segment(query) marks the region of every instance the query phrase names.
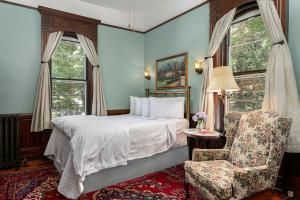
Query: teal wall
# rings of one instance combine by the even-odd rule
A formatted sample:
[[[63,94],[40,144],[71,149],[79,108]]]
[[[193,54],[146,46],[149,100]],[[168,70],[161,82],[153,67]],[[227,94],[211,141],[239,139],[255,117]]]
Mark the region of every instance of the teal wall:
[[[188,52],[188,67],[189,71],[188,76],[189,80],[189,84],[192,88],[191,93],[191,111],[194,112],[199,110],[199,102],[200,88],[202,79],[202,75],[198,75],[194,70],[193,62],[199,58],[204,58],[207,54],[209,39],[209,5],[207,4],[199,8],[150,32],[145,35],[145,67],[151,67],[152,77],[150,83],[145,80],[145,88],[149,85],[151,89],[155,89],[155,61],[160,58],[171,56],[179,53]]]
[[[106,98],[106,102],[108,109],[125,109],[129,108],[129,95],[140,96],[144,96],[144,80],[143,76],[144,66],[144,35],[139,33],[131,32],[104,26],[99,26],[98,33],[98,40],[100,63],[103,73],[104,90]]]
[[[34,104],[36,90],[40,67],[41,43],[41,18],[39,13],[34,10],[11,5],[0,2],[0,104],[0,113],[32,113]],[[108,109],[120,109],[129,107],[129,95],[133,95],[142,96],[144,88],[143,70],[144,64],[144,35],[103,26],[99,26],[98,34],[100,61],[102,69],[105,95]]]
[[[296,79],[298,84],[298,92],[300,95],[300,25],[299,21],[300,15],[299,11],[300,7],[300,1],[298,0],[289,0],[289,28],[288,33],[289,31],[289,36],[288,41],[289,39],[289,44],[293,60],[294,67]]]
[[[41,45],[40,14],[36,11],[29,9],[23,8],[2,3],[0,3],[0,113],[31,113],[33,109],[37,82],[40,64]]]
[[[207,4],[144,35],[113,28],[103,26],[99,26],[98,33],[99,46],[98,47],[104,85],[106,100],[108,109],[117,109],[128,108],[129,101],[128,96],[130,95],[143,96],[145,87],[155,88],[155,60],[161,58],[184,52],[188,52],[189,58],[189,83],[192,87],[191,105],[193,112],[198,110],[200,91],[202,76],[195,73],[193,67],[193,63],[196,58],[203,58],[206,54],[208,48],[209,36],[209,5]],[[40,68],[40,50],[41,44],[40,31],[40,14],[34,10],[6,4],[0,2],[0,113],[31,113],[33,109],[38,76]],[[296,22],[300,16],[299,12],[300,4],[300,0],[289,0],[289,42],[293,59],[298,87],[300,93],[300,23]],[[143,74],[144,67],[151,67],[152,78],[150,82],[144,81]]]

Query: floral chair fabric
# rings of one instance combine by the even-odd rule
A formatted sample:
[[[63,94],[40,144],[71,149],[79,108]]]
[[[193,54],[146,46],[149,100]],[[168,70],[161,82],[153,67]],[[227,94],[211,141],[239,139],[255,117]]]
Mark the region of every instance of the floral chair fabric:
[[[245,198],[255,193],[275,186],[279,168],[281,163],[287,138],[288,137],[292,120],[288,118],[281,117],[278,113],[268,111],[258,110],[241,114],[236,112],[226,114],[225,119],[225,125],[227,142],[224,149],[194,149],[193,154],[193,161],[185,161],[186,181],[190,183],[198,189],[206,199],[222,199],[226,200],[229,199],[233,200]]]
[[[269,153],[273,133],[276,129],[277,123],[275,123],[279,120],[280,116],[278,113],[257,111],[256,111],[246,113],[241,117],[238,129],[233,142],[229,156],[229,161],[235,165],[241,167],[245,167],[260,166],[265,164],[267,160]]]

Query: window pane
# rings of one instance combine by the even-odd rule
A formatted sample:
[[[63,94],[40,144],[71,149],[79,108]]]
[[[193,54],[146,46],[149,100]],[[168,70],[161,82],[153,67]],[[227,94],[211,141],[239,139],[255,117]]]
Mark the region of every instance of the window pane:
[[[55,51],[52,58],[52,66],[51,70],[52,78],[81,79],[85,79],[86,75],[86,58],[83,50],[78,42],[71,41],[65,40],[67,39],[62,39]]]
[[[268,59],[272,45],[261,17],[262,16],[249,13],[235,20],[235,22],[231,27],[230,31],[229,62],[235,73],[242,73],[246,75],[235,76],[236,81],[241,90],[232,94],[232,98],[228,100],[228,111],[238,111],[243,112],[252,110],[261,109],[264,97],[265,79],[265,74],[263,73],[253,72],[259,70],[266,70]]]
[[[230,43],[229,58],[230,66],[232,66],[234,72],[241,72],[258,70],[262,70],[266,69],[268,57],[272,46],[270,39],[269,39],[267,31],[263,23],[261,16],[257,16],[244,21],[239,22],[231,26],[230,37]]]
[[[241,90],[233,93],[232,98],[229,99],[229,110],[232,111],[236,111],[243,112],[247,111],[260,109],[262,105],[264,96],[265,78],[265,74],[254,74],[250,75],[236,76],[236,81],[239,86]]]
[[[58,117],[60,116],[84,114],[85,114],[86,107],[85,109],[86,96],[86,82],[84,81],[70,81],[56,80],[52,80],[52,118]]]

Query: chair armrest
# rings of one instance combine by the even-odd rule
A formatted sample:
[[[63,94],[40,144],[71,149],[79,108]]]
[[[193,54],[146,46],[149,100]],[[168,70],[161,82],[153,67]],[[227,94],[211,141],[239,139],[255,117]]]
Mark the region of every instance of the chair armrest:
[[[261,166],[251,167],[241,168],[235,169],[234,174],[234,178],[232,187],[233,189],[233,196],[237,199],[243,199],[250,196],[255,193],[272,187],[272,175],[270,168],[269,169],[267,165],[263,165]]]
[[[197,149],[197,148],[193,150],[192,160],[195,161],[200,161],[217,160],[227,160],[227,158],[229,154],[229,150],[225,149]]]

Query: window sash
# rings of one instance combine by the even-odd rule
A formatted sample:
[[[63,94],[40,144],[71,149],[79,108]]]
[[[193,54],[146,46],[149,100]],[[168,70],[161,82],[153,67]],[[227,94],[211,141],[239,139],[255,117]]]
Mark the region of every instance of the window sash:
[[[67,83],[71,81],[81,82],[84,83],[84,89],[85,93],[83,94],[54,94],[52,89],[51,91],[51,119],[53,116],[53,97],[68,96],[73,96],[75,97],[84,96],[84,110],[85,114],[88,114],[88,85],[89,81],[88,76],[88,67],[89,67],[86,56],[85,57],[85,63],[83,67],[85,68],[85,75],[83,79],[71,78],[64,78],[56,77],[52,76],[52,63],[50,60],[50,70],[51,86],[52,88],[55,81],[59,81],[62,83]],[[80,44],[78,40],[79,39],[71,38],[73,37],[64,36],[62,39],[62,41],[73,42],[79,44]]]
[[[60,94],[56,93],[54,94],[52,89],[51,94],[51,119],[53,116],[53,107],[54,109],[53,97],[84,97],[84,113],[87,114],[87,81],[77,80],[59,80],[60,82],[58,83],[70,83],[70,81],[76,81],[78,83],[83,83],[84,85],[84,94],[73,94],[69,93]],[[55,82],[52,82],[51,84],[52,88],[54,83],[55,85]],[[62,111],[64,111],[63,109]]]
[[[266,73],[247,73],[249,74],[240,75],[236,75],[233,77],[237,80],[257,79],[261,79],[261,78],[265,79],[266,75]],[[255,103],[258,101],[254,99],[235,99],[229,98],[226,103],[226,110],[229,111],[233,111],[231,110],[230,109],[230,105],[232,102],[233,101],[236,103]],[[264,88],[263,90],[259,90],[251,91],[252,94],[260,93],[264,93]],[[240,91],[239,91],[235,93],[240,93]]]
[[[87,79],[80,79],[66,78],[51,78],[52,80],[56,80],[69,81],[82,81],[87,82]]]

